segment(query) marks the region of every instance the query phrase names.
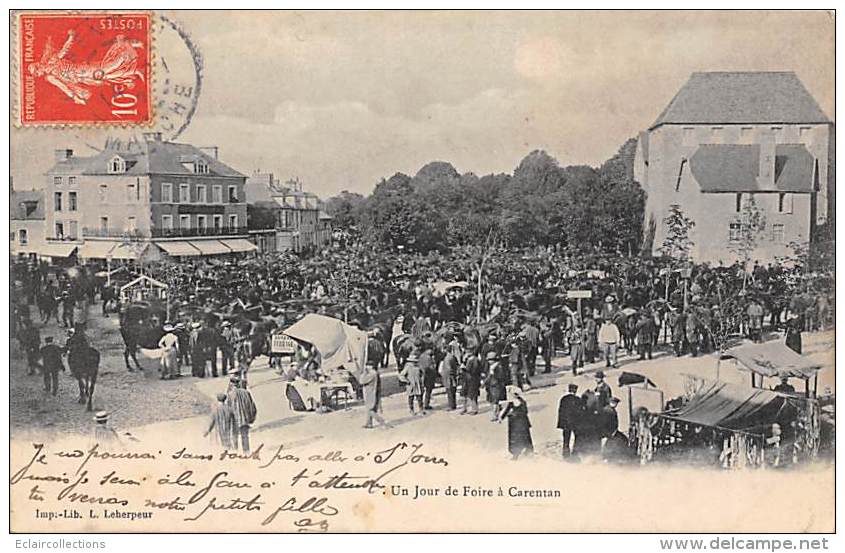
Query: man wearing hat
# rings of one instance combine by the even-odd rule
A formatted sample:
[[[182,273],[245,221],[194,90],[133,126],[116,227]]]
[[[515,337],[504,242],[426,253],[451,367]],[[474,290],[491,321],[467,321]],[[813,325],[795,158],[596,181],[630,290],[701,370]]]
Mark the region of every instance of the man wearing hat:
[[[192,376],[201,378],[205,376],[205,368],[204,355],[202,349],[202,345],[199,340],[199,333],[202,325],[199,321],[191,322],[191,328],[189,340],[189,344],[191,352],[191,358]]]
[[[447,352],[440,364],[440,371],[441,381],[445,389],[447,400],[447,410],[452,411],[457,408],[457,378],[458,380],[460,346],[455,338],[449,344],[447,348]]]
[[[562,457],[567,458],[573,456],[576,452],[578,438],[576,434],[576,430],[579,426],[586,412],[586,405],[584,399],[577,395],[578,385],[574,383],[569,383],[567,393],[562,396],[559,403],[558,413],[557,426],[562,432]]]
[[[605,405],[599,409],[599,427],[601,438],[605,439],[609,438],[618,431],[618,415],[616,409],[619,402],[619,399],[615,397],[610,397],[607,405]]]
[[[178,337],[173,333],[174,327],[168,323],[163,326],[164,334],[158,343],[158,347],[163,350],[161,358],[161,379],[169,379],[178,375],[179,371],[178,366]]]
[[[571,361],[572,361],[572,372],[573,376],[577,376],[578,372],[578,368],[583,368],[584,364],[584,332],[579,317],[576,315],[573,319],[573,324],[569,337]]]
[[[189,355],[191,350],[190,339],[190,334],[186,326],[183,322],[179,322],[174,327],[174,333],[177,337],[178,341],[178,361],[181,373],[181,368],[183,365],[188,366],[191,364]]]
[[[598,335],[598,341],[601,348],[604,353],[606,363],[606,367],[612,367],[616,368],[617,364],[617,350],[620,339],[620,333],[618,327],[609,318],[604,321],[599,330]]]
[[[55,343],[52,336],[45,337],[45,344],[40,351],[40,356],[42,360],[42,372],[45,392],[50,393],[54,396],[57,396],[58,386],[58,373],[65,370],[62,358],[63,353],[63,349]]]
[[[467,356],[463,365],[461,394],[463,398],[463,407],[460,414],[478,415],[478,398],[480,391],[482,368],[481,360],[477,352],[471,351]]]
[[[608,404],[612,394],[610,387],[605,381],[605,375],[602,370],[598,370],[595,374],[596,385],[594,391],[596,398],[596,408],[599,410]]]
[[[117,434],[108,424],[109,413],[105,411],[98,411],[94,417],[95,424],[93,439],[96,444],[107,446],[122,445]]]
[[[221,325],[220,338],[220,347],[222,359],[222,374],[225,375],[230,372],[235,372],[235,332],[233,327],[229,321],[223,321]]]
[[[423,402],[423,373],[418,364],[419,360],[416,350],[409,356],[399,376],[405,382],[409,409],[412,416],[421,415],[425,415],[425,410]],[[419,404],[419,411],[415,411],[415,403]]]
[[[422,352],[419,356],[418,361],[418,365],[423,377],[423,410],[430,410],[432,393],[435,386],[437,373],[434,355],[430,342],[423,342],[422,347]]]
[[[228,450],[233,449],[232,440],[235,434],[235,423],[234,414],[231,408],[226,404],[227,394],[223,393],[218,393],[216,397],[218,402],[212,414],[208,428],[203,435],[207,437],[212,431],[216,429],[213,440],[216,444]]]
[[[485,375],[487,395],[487,401],[492,404],[493,408],[491,419],[494,422],[498,420],[500,406],[499,401],[506,399],[506,387],[508,380],[507,370],[496,351],[489,351],[486,355],[485,363],[486,365]]]
[[[249,432],[250,425],[254,423],[257,416],[257,408],[252,397],[250,392],[244,388],[241,379],[236,375],[231,377],[226,400],[233,413],[234,421],[234,428],[232,442],[233,449],[238,448],[238,437],[240,437],[241,447],[243,453],[250,454]]]

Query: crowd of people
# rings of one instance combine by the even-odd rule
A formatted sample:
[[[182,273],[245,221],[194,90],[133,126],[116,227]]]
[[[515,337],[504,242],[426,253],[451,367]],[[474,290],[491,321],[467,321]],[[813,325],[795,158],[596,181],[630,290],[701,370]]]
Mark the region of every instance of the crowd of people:
[[[549,373],[553,356],[569,355],[572,374],[600,358],[609,369],[617,366],[620,348],[649,360],[661,339],[677,355],[700,355],[724,345],[728,336],[739,335],[762,341],[765,330],[785,330],[789,346],[800,352],[800,331],[824,329],[832,320],[833,275],[772,264],[749,267],[682,264],[667,259],[567,253],[548,248],[516,251],[456,249],[447,254],[414,255],[352,247],[306,258],[291,254],[267,254],[221,260],[211,258],[146,264],[142,271],[167,285],[166,307],[151,301],[130,320],[132,305],[120,304],[121,328],[130,355],[136,353],[129,343],[165,351],[161,356],[161,379],[175,379],[189,365],[193,377],[218,376],[218,352],[222,364],[219,374],[237,378],[236,390],[246,388],[249,365],[256,355],[269,352],[270,335],[311,312],[333,316],[372,332],[397,359],[411,414],[420,415],[430,409],[432,393],[438,382],[444,387],[447,408],[471,415],[479,412],[478,401],[483,391],[493,406],[492,420],[509,420],[518,428],[516,441],[531,449],[524,392],[530,387],[540,358]],[[67,328],[84,327],[88,306],[99,297],[106,317],[117,298],[116,287],[96,275],[98,267],[78,266],[60,270],[39,262],[13,262],[13,324],[32,371],[43,361],[53,366],[56,355],[48,346],[45,357],[38,328],[53,319]],[[611,429],[613,399],[599,392],[562,402],[559,428],[566,434],[580,433],[579,448],[589,451],[598,439],[617,441]],[[212,427],[222,444],[236,443],[237,434],[246,450],[243,409],[228,395],[217,407]],[[381,356],[376,356],[354,382],[368,406],[367,428],[382,420],[379,414]],[[302,373],[319,373],[311,355],[302,357]],[[589,297],[577,302],[566,295],[571,290],[588,291]],[[51,377],[45,377],[45,389],[56,390]],[[393,323],[401,322],[401,335],[393,336]],[[32,321],[30,306],[37,306],[38,320]],[[231,422],[226,410],[241,414]]]

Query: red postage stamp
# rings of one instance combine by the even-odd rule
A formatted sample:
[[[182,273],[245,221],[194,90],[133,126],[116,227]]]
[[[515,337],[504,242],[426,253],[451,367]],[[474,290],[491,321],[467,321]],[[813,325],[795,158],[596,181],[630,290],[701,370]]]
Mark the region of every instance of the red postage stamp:
[[[151,19],[148,13],[93,13],[23,13],[19,15],[19,123],[24,126],[60,124],[144,124],[151,121]]]

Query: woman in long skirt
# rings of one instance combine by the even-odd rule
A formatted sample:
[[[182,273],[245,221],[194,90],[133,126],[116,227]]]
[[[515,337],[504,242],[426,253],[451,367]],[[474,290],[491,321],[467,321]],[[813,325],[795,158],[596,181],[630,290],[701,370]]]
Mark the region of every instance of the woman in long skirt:
[[[507,386],[507,392],[508,398],[499,416],[499,422],[507,416],[508,424],[508,448],[513,460],[518,459],[521,454],[532,454],[534,450],[530,429],[531,425],[528,415],[528,408],[522,391],[516,386]]]

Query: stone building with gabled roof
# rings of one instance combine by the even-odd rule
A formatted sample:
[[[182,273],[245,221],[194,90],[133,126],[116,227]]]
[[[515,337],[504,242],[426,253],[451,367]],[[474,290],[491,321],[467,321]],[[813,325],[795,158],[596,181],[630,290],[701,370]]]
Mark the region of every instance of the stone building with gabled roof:
[[[318,250],[330,244],[332,231],[331,226],[332,217],[323,210],[323,202],[316,194],[304,191],[300,179],[294,178],[283,183],[272,174],[257,171],[246,180],[246,199],[250,206],[273,210],[275,221],[275,234],[272,240],[265,240],[261,251],[288,251],[301,252],[309,249]],[[251,234],[260,230],[265,234],[264,229],[250,229]]]
[[[40,190],[19,191],[11,190],[10,195],[10,250],[13,255],[36,255],[44,245],[44,193]]]
[[[633,175],[647,193],[644,245],[658,255],[667,231],[664,220],[675,203],[696,223],[691,238],[694,244],[691,254],[698,261],[730,263],[737,258],[734,247],[742,234],[741,211],[750,198],[764,214],[766,225],[757,237],[757,247],[751,257],[764,262],[792,254],[791,243],[805,243],[812,239],[818,226],[826,223],[833,213],[834,173],[834,143],[833,124],[793,72],[705,72],[693,74],[650,127],[639,135]]]
[[[244,194],[245,176],[217,159],[217,149],[163,141],[159,133],[145,133],[143,142],[108,140],[103,150],[92,156],[75,156],[72,150],[57,150],[55,164],[47,173],[45,224],[49,251],[65,253],[74,244],[80,259],[128,259],[170,257],[193,257],[250,252],[256,249],[248,240],[246,205]]]

